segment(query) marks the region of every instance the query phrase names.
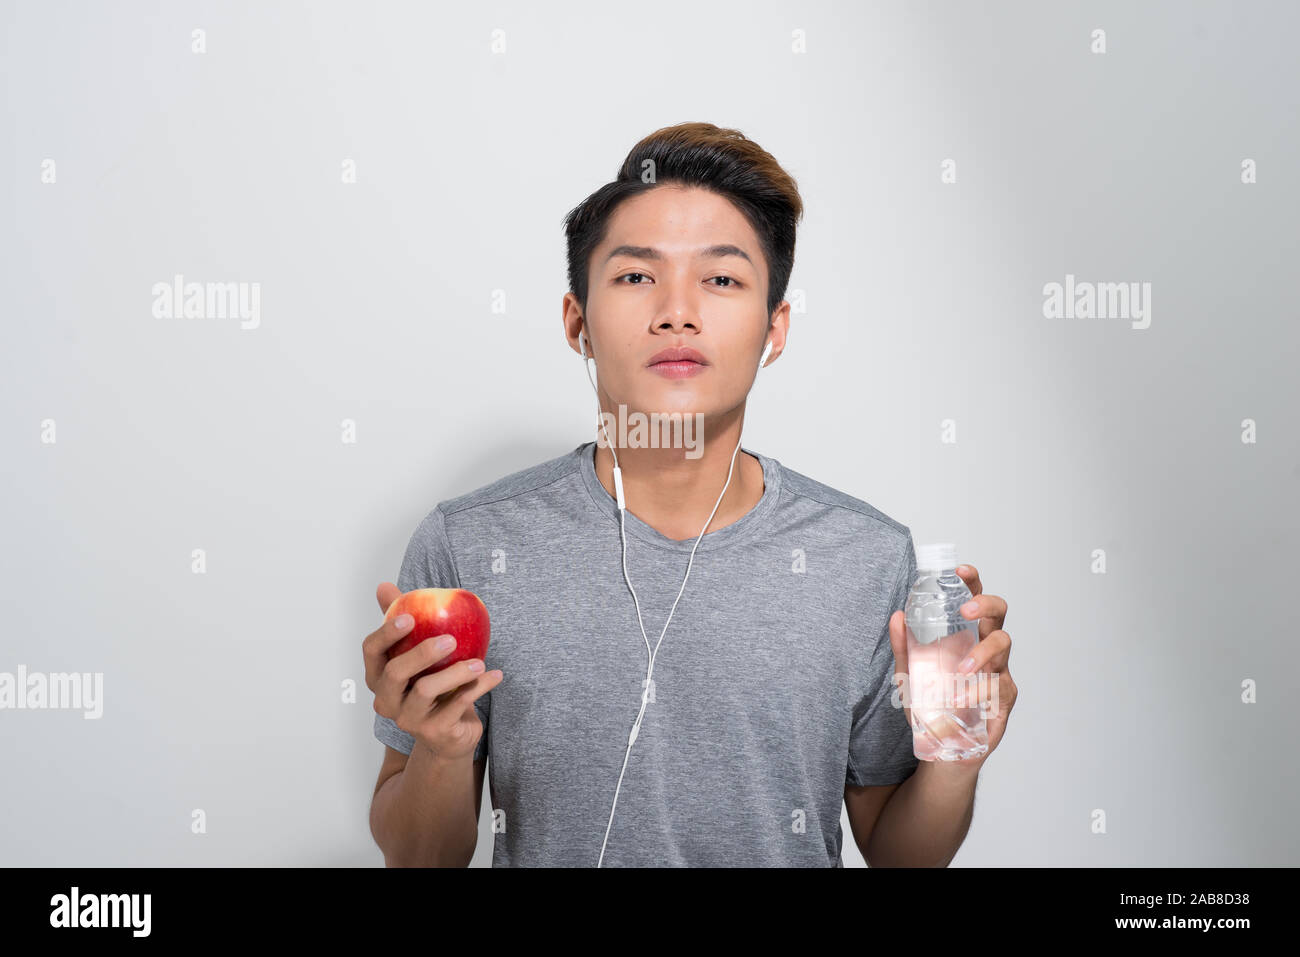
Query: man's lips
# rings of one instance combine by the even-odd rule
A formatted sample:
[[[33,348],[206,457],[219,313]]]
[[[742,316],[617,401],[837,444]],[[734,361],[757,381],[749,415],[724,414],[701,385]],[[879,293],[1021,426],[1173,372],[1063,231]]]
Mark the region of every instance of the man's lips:
[[[663,361],[651,364],[648,369],[656,373],[669,378],[683,378],[699,374],[706,368],[706,364],[688,360],[675,360],[673,361]]]
[[[662,376],[669,378],[683,378],[697,375],[707,367],[708,363],[702,353],[688,347],[680,346],[662,350],[651,357],[647,364],[648,369]]]
[[[675,347],[662,350],[651,357],[647,364],[652,366],[661,363],[691,362],[703,365],[709,364],[702,353],[688,347]]]

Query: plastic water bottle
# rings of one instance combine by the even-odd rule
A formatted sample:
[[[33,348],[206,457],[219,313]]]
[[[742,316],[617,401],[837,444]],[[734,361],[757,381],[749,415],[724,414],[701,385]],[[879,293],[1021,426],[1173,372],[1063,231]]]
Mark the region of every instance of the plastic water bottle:
[[[916,546],[917,572],[905,605],[908,663],[908,695],[903,701],[911,710],[914,753],[919,760],[948,761],[974,757],[987,752],[987,727],[981,700],[987,705],[988,675],[960,674],[957,668],[979,641],[978,619],[966,619],[958,609],[973,597],[956,571],[956,548],[951,542]]]

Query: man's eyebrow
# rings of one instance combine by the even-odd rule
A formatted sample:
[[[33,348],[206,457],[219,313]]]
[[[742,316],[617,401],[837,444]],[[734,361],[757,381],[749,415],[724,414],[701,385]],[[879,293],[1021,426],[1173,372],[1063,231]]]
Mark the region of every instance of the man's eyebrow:
[[[614,248],[606,258],[606,262],[620,255],[657,261],[661,261],[664,257],[660,251],[652,247],[629,245],[625,244]],[[751,257],[741,248],[732,244],[716,244],[699,250],[697,258],[721,258],[729,256],[738,256],[753,264]]]

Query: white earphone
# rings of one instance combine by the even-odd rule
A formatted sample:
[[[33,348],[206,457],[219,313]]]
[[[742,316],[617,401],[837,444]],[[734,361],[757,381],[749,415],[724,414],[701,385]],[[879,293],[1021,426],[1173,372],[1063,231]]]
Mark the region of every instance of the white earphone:
[[[641,698],[640,709],[630,732],[624,760],[611,808],[611,812],[597,867],[601,868],[623,778],[632,746],[638,735],[650,692],[653,670],[658,650],[686,585],[693,563],[693,557],[729,486],[734,469],[735,460],[741,444],[739,439],[733,452],[726,482],[718,499],[691,551],[686,572],[681,587],[653,651],[646,635],[637,597],[628,575],[627,564],[627,545],[625,525],[626,508],[621,474],[613,444],[610,440],[599,405],[599,394],[587,361],[595,362],[594,355],[588,355],[584,335],[580,333],[580,347],[588,377],[597,396],[598,422],[614,459],[613,475],[617,504],[620,514],[620,535],[622,547],[622,564],[625,581],[633,598],[640,627],[648,654],[648,668]],[[772,349],[772,343],[769,339],[758,364],[761,371]]]

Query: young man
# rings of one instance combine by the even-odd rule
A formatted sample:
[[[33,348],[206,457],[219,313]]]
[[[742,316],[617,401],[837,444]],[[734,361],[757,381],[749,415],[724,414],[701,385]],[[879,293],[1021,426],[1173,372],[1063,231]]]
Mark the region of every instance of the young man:
[[[737,132],[694,122],[660,130],[633,147],[615,180],[588,198],[567,219],[570,288],[563,301],[563,324],[571,348],[593,360],[603,424],[596,441],[434,507],[410,538],[396,586],[381,584],[377,597],[384,611],[399,592],[425,587],[460,587],[477,593],[490,611],[492,632],[486,663],[463,662],[407,685],[410,678],[447,653],[430,640],[388,662],[384,653],[411,625],[387,622],[363,641],[368,684],[375,693],[375,736],[387,746],[371,810],[371,829],[389,865],[466,865],[475,851],[485,759],[490,757],[495,866],[841,866],[843,801],[859,848],[871,865],[946,866],[966,836],[981,758],[964,762],[917,762],[906,710],[894,705],[894,674],[907,668],[901,612],[916,566],[910,529],[867,504],[739,446],[746,399],[766,350],[774,361],[785,350],[790,306],[784,299],[802,206],[796,185],[769,154]],[[998,743],[1012,701],[1004,600],[982,592],[975,570],[964,569],[982,631],[973,670],[1001,672],[1001,715],[989,719],[989,754]],[[680,447],[649,446],[619,425],[649,412],[678,416]],[[690,445],[688,427],[699,422],[704,441]]]

